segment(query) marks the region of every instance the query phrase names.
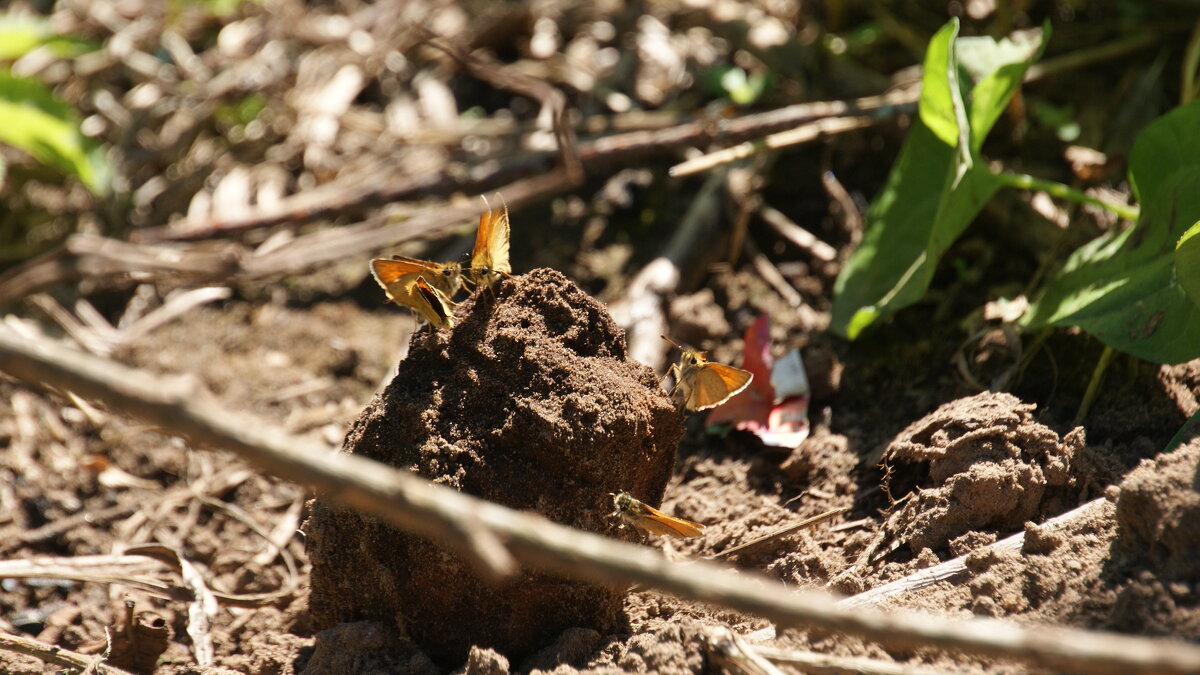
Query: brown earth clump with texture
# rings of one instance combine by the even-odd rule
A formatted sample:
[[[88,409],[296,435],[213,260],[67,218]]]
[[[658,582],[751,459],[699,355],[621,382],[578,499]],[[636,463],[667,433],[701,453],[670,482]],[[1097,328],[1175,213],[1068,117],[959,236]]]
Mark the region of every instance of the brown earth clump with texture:
[[[928,462],[928,475],[911,495],[887,520],[883,528],[894,546],[906,544],[913,553],[950,546],[955,555],[964,553],[979,542],[961,542],[965,550],[955,551],[954,540],[973,531],[986,530],[1005,532],[1020,530],[1026,521],[1037,520],[1053,488],[1065,488],[1071,482],[1071,461],[1084,444],[1082,430],[1069,433],[1061,441],[1057,433],[1034,419],[1035,405],[1025,403],[1008,393],[984,393],[949,402],[904,430],[888,447],[883,462],[892,469],[914,462]],[[893,490],[892,497],[899,500],[903,495]]]
[[[436,482],[515,509],[533,510],[561,524],[629,539],[634,536],[611,519],[611,492],[626,491],[655,505],[661,501],[682,432],[682,419],[650,368],[627,360],[624,335],[603,307],[556,271],[543,269],[506,280],[467,299],[456,312],[460,324],[449,330],[420,332],[392,382],[367,407],[346,436],[344,450],[416,472]],[[623,589],[600,587],[527,571],[494,587],[474,577],[470,565],[454,553],[366,516],[315,499],[305,529],[312,565],[311,613],[317,629],[362,619],[391,622],[401,627],[439,663],[460,665],[472,645],[497,648],[513,659],[529,654],[572,625],[606,632],[614,628],[624,595]]]

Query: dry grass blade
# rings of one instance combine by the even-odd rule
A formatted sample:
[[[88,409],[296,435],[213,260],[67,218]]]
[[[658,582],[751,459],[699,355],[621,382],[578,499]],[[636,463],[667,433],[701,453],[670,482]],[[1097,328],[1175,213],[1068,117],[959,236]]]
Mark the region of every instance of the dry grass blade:
[[[271,555],[262,562],[266,563],[278,555],[283,562],[288,572],[288,580],[279,591],[280,597],[285,597],[293,593],[299,584],[299,573],[293,556],[285,547],[276,544],[271,533],[267,532],[255,522],[251,516],[235,505],[220,501],[203,495],[201,501],[212,508],[223,512],[246,526],[249,530],[263,539],[267,544],[267,552]],[[296,509],[293,517],[284,521],[292,523],[292,531],[298,521],[299,509]]]
[[[214,650],[209,630],[218,608],[216,595],[212,592],[199,570],[178,551],[170,547],[159,545],[148,545],[128,549],[127,552],[134,555],[143,555],[170,565],[179,572],[187,588],[191,591],[189,600],[187,629],[198,664],[202,666],[212,665]]]
[[[211,589],[201,578],[199,582],[203,585],[203,591],[227,606],[254,607],[271,604],[293,594],[293,588],[289,586],[277,591],[267,593],[236,595]],[[197,573],[195,567],[191,565],[173,548],[157,544],[147,544],[126,549],[126,554],[133,556],[144,556],[166,564],[181,575]],[[196,579],[190,581],[185,577],[184,581],[188,584],[188,589],[179,589],[185,593],[183,600],[195,601],[197,588],[193,585]]]
[[[283,478],[312,485],[331,500],[380,516],[392,524],[460,551],[494,576],[509,572],[476,552],[490,546],[532,567],[593,583],[638,582],[684,597],[760,616],[783,626],[807,626],[848,633],[895,648],[936,647],[987,657],[1013,659],[1062,672],[1183,674],[1200,672],[1200,647],[1184,642],[1058,627],[1028,626],[992,619],[951,619],[914,612],[889,612],[840,606],[832,596],[816,590],[799,590],[753,574],[733,574],[725,567],[701,560],[682,567],[669,562],[659,552],[558,525],[540,516],[519,512],[432,484],[409,473],[352,455],[332,455],[307,440],[287,435],[262,422],[250,423],[216,406],[192,379],[156,377],[43,340],[34,342],[0,329],[0,370],[27,381],[50,384],[98,400],[199,443],[232,450]]]
[[[199,572],[187,559],[180,555],[178,559],[183,580],[193,592],[194,597],[188,608],[187,632],[192,641],[194,652],[199,666],[212,666],[214,654],[214,648],[209,629],[214,619],[218,608],[216,599]]]
[[[0,561],[0,578],[22,578],[61,579],[84,582],[117,583],[141,590],[156,596],[179,601],[191,601],[192,593],[186,589],[161,580],[151,575],[162,570],[161,565],[145,557],[129,555],[97,555],[71,558],[55,557]]]
[[[810,528],[849,511],[851,507],[840,507],[803,520],[797,523],[784,527],[748,542],[725,550],[711,556],[710,559],[714,559],[732,556],[757,547],[764,544],[792,534],[799,531]]]

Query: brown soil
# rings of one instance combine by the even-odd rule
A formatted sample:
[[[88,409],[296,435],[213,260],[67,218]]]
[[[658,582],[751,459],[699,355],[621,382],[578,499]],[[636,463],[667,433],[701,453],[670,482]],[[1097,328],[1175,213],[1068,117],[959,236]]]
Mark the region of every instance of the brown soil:
[[[354,423],[345,441],[346,451],[412,470],[432,481],[517,509],[535,511],[561,524],[629,539],[611,517],[612,493],[624,491],[657,506],[671,474],[683,420],[649,368],[626,359],[624,336],[603,307],[556,271],[542,269],[504,281],[493,290],[479,291],[456,311],[460,322],[450,330],[419,332],[397,376]],[[389,620],[402,627],[438,661],[451,667],[462,662],[472,645],[498,648],[511,658],[520,658],[545,645],[545,637],[575,626],[612,631],[625,589],[598,587],[531,572],[496,587],[473,576],[470,564],[441,547],[382,524],[375,519],[316,500],[305,528],[312,567],[311,614],[317,629],[360,619]]]
[[[623,338],[597,304],[555,273],[541,271],[499,285],[494,299],[462,304],[462,325],[442,334],[421,329],[393,379],[412,322],[403,311],[331,300],[300,309],[264,299],[199,309],[115,354],[125,362],[161,372],[193,372],[225,403],[332,444],[349,431],[346,448],[406,466],[457,488],[614,536],[634,536],[607,519],[609,490],[630,488],[653,503],[664,480],[663,509],[708,525],[702,538],[682,541],[641,540],[681,559],[714,554],[833,507],[852,507],[843,518],[748,551],[730,562],[793,584],[857,593],[967,552],[968,572],[957,579],[886,599],[885,606],[1200,639],[1196,518],[1199,442],[1156,456],[1196,406],[1200,366],[1158,367],[1119,360],[1082,431],[1069,425],[1097,350],[1082,336],[1050,340],[1061,368],[1054,389],[1037,363],[1010,394],[975,394],[953,375],[954,335],[906,340],[928,318],[920,306],[853,347],[807,331],[780,314],[777,336],[815,356],[814,434],[792,453],[764,449],[749,435],[709,436],[691,419],[671,467],[678,421],[649,370],[624,360]],[[285,546],[298,565],[300,587],[327,597],[310,608],[307,591],[267,608],[221,608],[210,630],[216,646],[215,668],[197,668],[186,629],[187,607],[122,587],[94,584],[5,582],[0,588],[0,626],[74,649],[101,649],[106,628],[118,624],[126,597],[163,616],[174,635],[157,673],[562,672],[701,672],[709,665],[700,637],[705,627],[725,623],[743,635],[768,626],[766,621],[640,589],[619,597],[563,585],[553,592],[598,599],[577,618],[490,624],[488,630],[513,631],[511,643],[490,632],[458,657],[460,627],[427,619],[452,590],[487,593],[434,548],[398,535],[352,552],[340,546],[367,521],[342,513],[335,531],[317,521],[302,529],[310,551],[321,551],[314,571],[299,533]],[[0,381],[0,495],[8,520],[0,523],[4,558],[106,553],[149,540],[172,544],[220,590],[245,593],[277,590],[291,575],[261,536],[227,509],[236,506],[262,531],[297,531],[304,491],[248,469],[233,457],[200,451],[114,416],[92,419],[62,396]],[[838,634],[783,629],[770,644],[923,663],[974,672],[1028,672],[1020,667],[926,650],[892,652]],[[124,506],[130,510],[46,537],[31,536],[38,528],[78,513]],[[1054,532],[1031,525],[1107,494],[1106,505]],[[378,613],[355,616],[327,596],[332,590],[378,599]],[[37,659],[0,653],[0,672],[51,672]],[[1019,552],[989,553],[985,544],[1024,529],[1028,539]],[[403,578],[429,579],[419,600],[399,608]],[[712,350],[716,358],[736,362],[739,343],[729,339]],[[744,329],[754,313],[732,310],[724,316],[735,332]],[[548,580],[530,574],[526,597],[543,597]],[[440,630],[451,647],[427,651],[421,645]]]

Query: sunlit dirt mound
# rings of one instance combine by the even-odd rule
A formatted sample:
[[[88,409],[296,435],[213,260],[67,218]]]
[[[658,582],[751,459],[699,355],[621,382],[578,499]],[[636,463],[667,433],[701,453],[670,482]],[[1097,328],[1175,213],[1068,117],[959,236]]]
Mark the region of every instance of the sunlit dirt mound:
[[[984,393],[947,403],[903,431],[888,447],[883,460],[893,470],[915,462],[927,463],[928,473],[909,496],[887,519],[884,528],[894,545],[906,544],[912,552],[949,547],[957,556],[953,539],[979,529],[1007,533],[1021,529],[1026,521],[1038,520],[1055,488],[1066,488],[1072,480],[1071,462],[1083,445],[1083,433],[1078,430],[1060,439],[1057,433],[1034,419],[1034,406],[1005,393]],[[891,495],[898,500],[904,495],[893,490]]]
[[[681,417],[649,368],[627,360],[624,336],[603,307],[557,272],[543,269],[501,282],[493,291],[481,291],[458,307],[459,326],[445,331],[421,330],[391,384],[367,406],[345,439],[346,451],[412,470],[435,482],[518,509],[534,510],[559,523],[616,536],[632,537],[607,516],[613,507],[609,493],[623,490],[656,504],[661,500],[682,431]],[[622,589],[603,588],[528,572],[495,588],[475,578],[464,560],[438,546],[317,499],[304,528],[312,561],[311,611],[316,628],[365,619],[391,621],[402,627],[436,660],[449,665],[460,665],[471,645],[495,647],[513,658],[529,653],[571,625],[611,631],[623,598]]]

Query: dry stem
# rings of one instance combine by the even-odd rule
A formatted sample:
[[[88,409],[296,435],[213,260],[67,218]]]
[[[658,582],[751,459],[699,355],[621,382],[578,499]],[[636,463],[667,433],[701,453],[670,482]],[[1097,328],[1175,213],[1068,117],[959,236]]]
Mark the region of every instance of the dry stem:
[[[330,453],[312,443],[221,409],[192,378],[158,378],[45,340],[33,342],[0,327],[0,370],[30,382],[75,391],[202,445],[232,450],[282,478],[313,485],[328,499],[374,514],[409,532],[435,540],[475,559],[478,565],[496,577],[513,571],[512,558],[533,567],[593,583],[640,583],[684,597],[758,615],[783,626],[807,626],[842,632],[902,649],[930,646],[984,656],[1014,659],[1059,671],[1103,673],[1200,673],[1200,647],[1181,642],[1055,627],[1028,627],[992,619],[953,620],[914,612],[894,612],[838,607],[835,598],[823,592],[791,588],[761,576],[730,573],[727,567],[701,561],[682,566],[667,561],[659,552],[558,525],[533,514],[519,512],[429,483],[411,474],[356,456]]]
[[[35,657],[43,661],[68,668],[79,670],[87,670],[105,675],[130,675],[127,671],[98,663],[101,657],[85,655],[37,640],[12,634],[0,633],[0,649],[16,652]]]

